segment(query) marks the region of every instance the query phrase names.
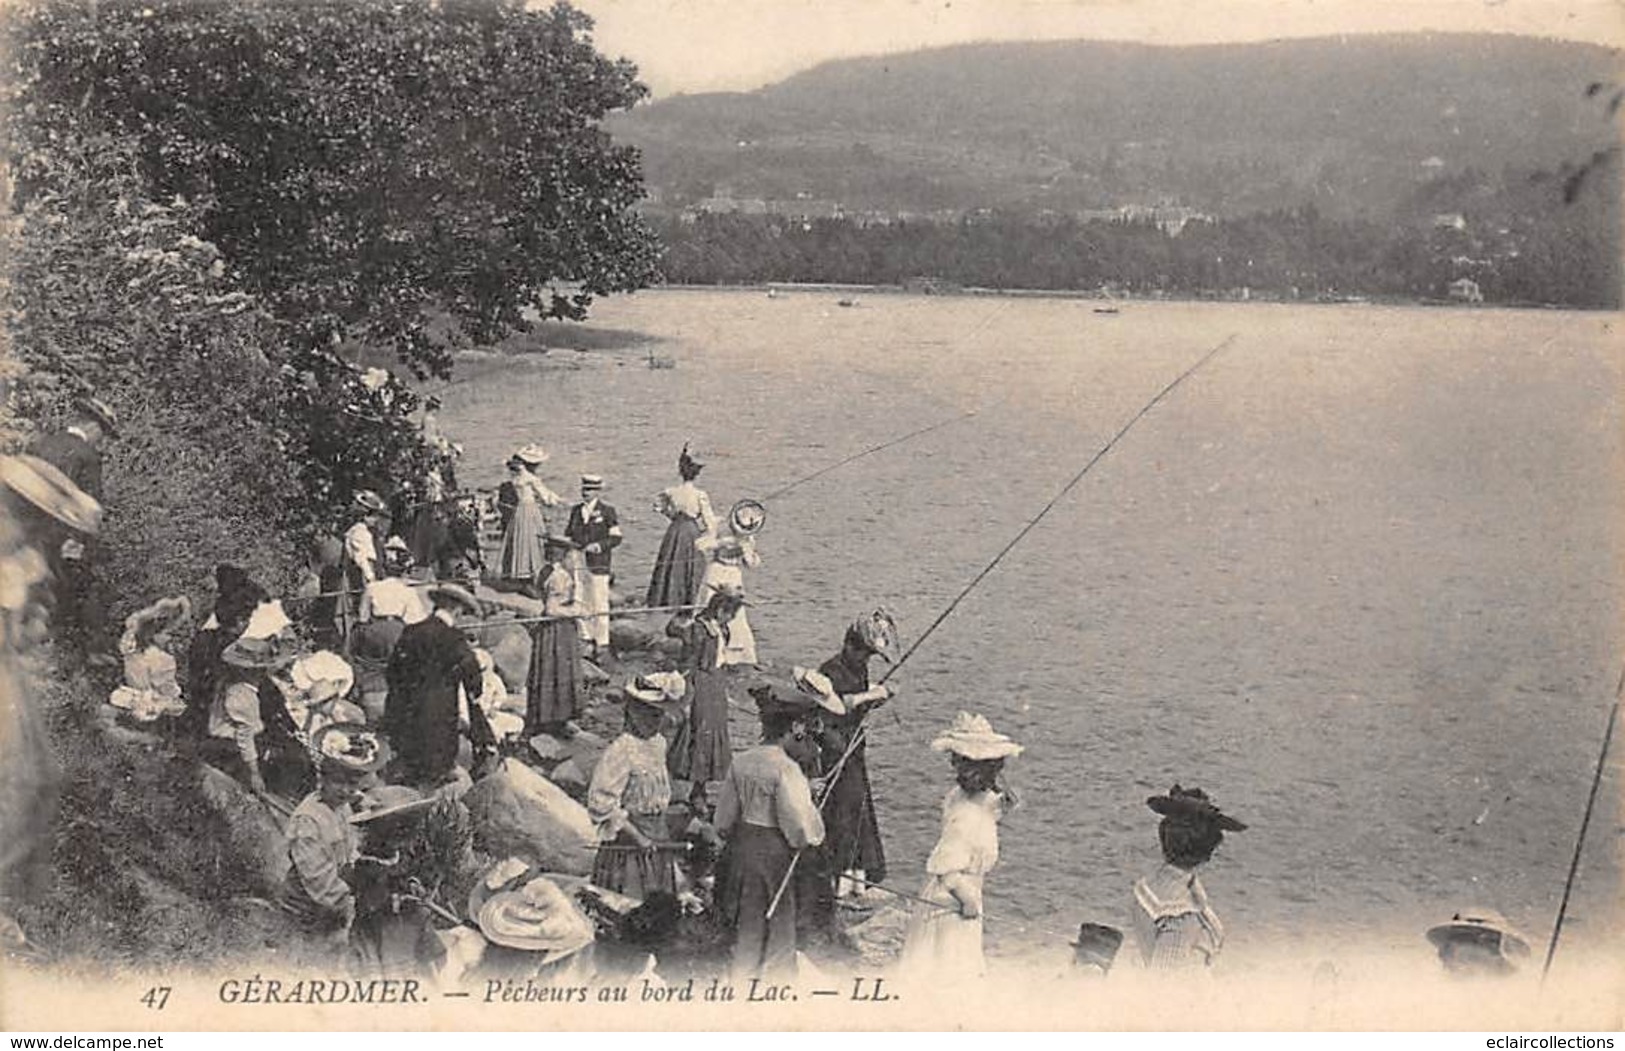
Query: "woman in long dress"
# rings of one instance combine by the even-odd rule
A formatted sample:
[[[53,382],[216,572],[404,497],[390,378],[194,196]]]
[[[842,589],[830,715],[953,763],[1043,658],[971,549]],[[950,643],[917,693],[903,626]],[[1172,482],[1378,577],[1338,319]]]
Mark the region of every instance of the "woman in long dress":
[[[960,712],[949,731],[933,742],[932,749],[949,753],[957,782],[944,798],[942,834],[927,862],[927,878],[910,924],[901,960],[903,973],[940,982],[966,981],[981,977],[985,968],[983,953],[983,882],[998,860],[998,826],[1007,794],[997,782],[1005,760],[1021,753],[1023,747],[993,729],[985,717]]]
[[[561,506],[564,500],[540,480],[534,471],[550,457],[541,446],[532,444],[519,449],[508,463],[510,474],[509,479],[515,502],[504,532],[498,569],[501,579],[532,581],[544,564],[543,538],[547,532],[547,521],[543,509]]]
[[[706,608],[689,621],[678,666],[686,673],[691,700],[688,718],[678,727],[667,760],[672,779],[691,783],[690,801],[702,806],[707,784],[726,780],[731,765],[732,747],[728,724],[727,674],[721,659],[727,645],[731,623],[744,598],[730,585],[714,592]]]
[[[580,668],[579,641],[575,618],[581,612],[576,602],[575,576],[566,562],[573,543],[561,536],[547,536],[543,547],[547,557],[534,581],[535,596],[544,602],[544,616],[555,619],[541,621],[532,631],[533,646],[527,678],[527,702],[524,733],[527,739],[543,732],[556,734],[566,731],[566,723],[576,718],[584,706],[585,697]]]
[[[685,444],[678,461],[681,482],[661,492],[655,500],[655,510],[670,520],[659,551],[646,597],[646,604],[651,607],[687,606],[694,603],[701,586],[708,559],[696,546],[697,540],[716,531],[717,521],[707,493],[694,483],[704,465],[694,460]]]

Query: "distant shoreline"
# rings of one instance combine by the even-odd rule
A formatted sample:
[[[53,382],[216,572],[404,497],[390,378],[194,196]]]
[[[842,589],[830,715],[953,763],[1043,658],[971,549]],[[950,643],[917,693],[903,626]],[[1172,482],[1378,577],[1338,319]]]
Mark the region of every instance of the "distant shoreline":
[[[953,298],[957,297],[1083,300],[1116,306],[1171,303],[1259,303],[1298,306],[1404,306],[1454,308],[1480,310],[1526,310],[1618,313],[1619,308],[1535,302],[1486,302],[1476,303],[1428,297],[1354,296],[1343,298],[1289,298],[1273,293],[1255,293],[1245,298],[1237,295],[1107,295],[1097,290],[964,287],[911,288],[899,285],[872,285],[829,283],[763,282],[757,283],[705,284],[669,283],[651,286],[638,292],[665,290],[682,291],[715,291],[890,295]]]

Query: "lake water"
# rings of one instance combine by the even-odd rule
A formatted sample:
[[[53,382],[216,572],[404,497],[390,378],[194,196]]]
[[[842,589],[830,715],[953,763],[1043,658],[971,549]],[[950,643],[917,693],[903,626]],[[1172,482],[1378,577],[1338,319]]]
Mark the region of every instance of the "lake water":
[[[1002,826],[1001,863],[987,884],[991,951],[1008,955],[1053,948],[1085,918],[1127,925],[1130,882],[1159,861],[1148,796],[1176,782],[1203,787],[1252,828],[1229,838],[1203,878],[1230,932],[1226,965],[1243,969],[1274,954],[1318,959],[1344,946],[1429,958],[1420,930],[1466,903],[1499,907],[1545,952],[1621,667],[1623,483],[1619,315],[1349,306],[1128,303],[1113,317],[1080,300],[866,295],[844,310],[833,293],[663,290],[598,303],[585,342],[613,342],[613,330],[649,333],[675,368],[647,368],[645,347],[468,360],[440,418],[465,448],[464,481],[493,486],[512,447],[536,439],[554,452],[543,476],[568,496],[581,469],[603,471],[629,538],[616,557],[623,589],[641,594],[665,524],[649,507],[687,439],[708,464],[702,479],[718,507],[768,493],[862,450],[941,421],[954,422],[831,471],[772,501],[750,592],[765,604],[752,614],[765,660],[814,664],[835,651],[849,619],[879,603],[898,614],[906,646],[1149,399],[1220,341],[1235,340],[1144,417],[962,603],[897,675],[904,694],[874,728],[869,756],[895,886],[915,890],[935,834],[949,766],[926,745],[960,708],[981,712],[1029,748],[1009,769],[1027,803]],[[1611,949],[1621,934],[1619,762],[1609,763],[1558,960]]]

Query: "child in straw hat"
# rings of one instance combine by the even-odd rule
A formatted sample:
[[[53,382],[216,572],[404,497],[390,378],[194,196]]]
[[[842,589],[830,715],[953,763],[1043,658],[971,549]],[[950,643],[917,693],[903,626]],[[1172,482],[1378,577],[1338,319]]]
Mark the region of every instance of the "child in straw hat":
[[[177,660],[168,650],[175,632],[190,617],[191,603],[184,595],[161,600],[130,615],[125,622],[125,630],[120,642],[120,652],[123,657],[125,682],[110,694],[109,704],[126,712],[138,722],[153,722],[163,716],[176,716],[187,710],[177,679]]]

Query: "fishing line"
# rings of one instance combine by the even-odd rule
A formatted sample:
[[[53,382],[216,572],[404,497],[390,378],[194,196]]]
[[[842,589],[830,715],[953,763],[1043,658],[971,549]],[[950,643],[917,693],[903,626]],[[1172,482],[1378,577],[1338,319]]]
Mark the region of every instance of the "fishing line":
[[[784,495],[804,484],[864,457],[902,443],[911,439],[942,428],[954,423],[978,415],[978,409],[972,409],[958,415],[908,433],[904,435],[870,447],[814,472],[774,491],[761,498],[764,503]]]
[[[1578,833],[1562,897],[1544,962],[1541,979],[1543,986],[1553,961],[1565,919],[1573,887],[1576,881],[1584,844],[1594,809],[1621,703],[1621,698],[1625,693],[1625,669],[1622,670],[1610,711],[1587,801]]]
[[[910,658],[960,604],[1087,474],[1134,426],[1186,379],[1236,340],[1237,335],[1232,333],[1168,383],[1116,432],[1113,436],[1072,478],[958,594],[879,680],[879,685],[884,685]],[[851,740],[827,779],[824,793],[817,803],[821,811],[832,794],[833,786],[843,772],[850,757],[866,735],[869,723],[866,717],[856,729]],[[767,910],[768,919],[772,917],[789,884],[802,852],[797,850]]]

